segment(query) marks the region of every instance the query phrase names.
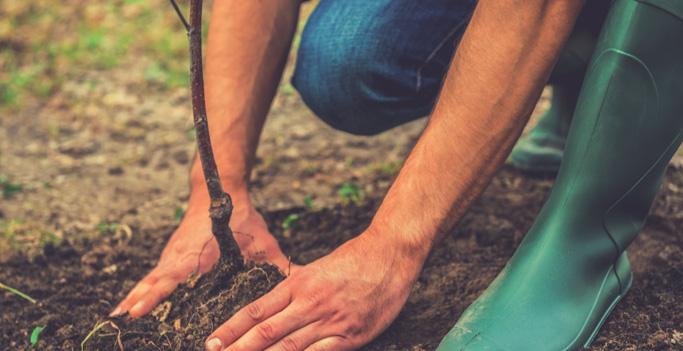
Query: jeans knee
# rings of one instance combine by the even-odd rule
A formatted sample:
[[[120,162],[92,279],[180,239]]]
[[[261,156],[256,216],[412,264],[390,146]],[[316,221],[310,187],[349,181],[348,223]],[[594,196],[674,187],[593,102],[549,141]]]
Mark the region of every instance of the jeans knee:
[[[353,29],[338,27],[345,25],[312,16],[303,33],[297,59],[296,69],[292,82],[302,99],[317,116],[332,127],[352,134],[363,135],[374,135],[410,120],[427,114],[432,104],[424,104],[418,108],[411,107],[408,101],[415,98],[415,81],[409,72],[398,72],[392,60],[396,61],[396,55],[377,44],[380,39],[370,27],[364,28],[362,23],[355,23]]]
[[[342,75],[325,75],[330,72],[321,67],[306,67],[305,69],[299,70],[293,80],[293,84],[304,102],[318,117],[332,127],[352,134],[363,135],[374,135],[387,129],[384,125],[379,108],[375,107],[379,102],[373,92],[365,86],[358,76],[346,74]]]
[[[303,40],[300,49],[295,73],[292,83],[299,93],[304,102],[319,118],[334,128],[353,134],[364,135],[372,135],[382,131],[380,119],[377,115],[375,106],[379,103],[378,94],[370,85],[367,76],[369,63],[363,56],[341,47],[336,50],[330,48],[310,47],[311,43]]]

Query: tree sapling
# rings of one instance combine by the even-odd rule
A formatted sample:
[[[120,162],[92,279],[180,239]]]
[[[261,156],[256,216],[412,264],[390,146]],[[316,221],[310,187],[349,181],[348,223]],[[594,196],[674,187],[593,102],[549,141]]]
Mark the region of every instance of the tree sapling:
[[[232,209],[231,197],[223,190],[213,152],[209,133],[204,91],[202,55],[202,39],[201,35],[202,23],[202,0],[190,0],[190,22],[187,21],[175,0],[169,0],[176,11],[188,34],[190,54],[190,75],[193,115],[198,151],[204,176],[211,201],[209,212],[212,224],[212,232],[218,243],[221,252],[219,264],[228,264],[238,266],[243,266],[243,260],[238,246],[229,225]]]

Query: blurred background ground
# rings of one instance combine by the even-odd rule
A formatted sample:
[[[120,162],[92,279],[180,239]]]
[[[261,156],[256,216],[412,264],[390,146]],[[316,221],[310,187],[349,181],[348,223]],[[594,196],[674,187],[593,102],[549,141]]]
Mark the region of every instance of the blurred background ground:
[[[110,0],[98,2],[33,0],[0,0],[0,262],[14,251],[35,251],[46,243],[77,237],[97,237],[105,233],[121,232],[135,236],[144,236],[172,226],[181,218],[188,193],[187,174],[194,152],[194,145],[187,77],[187,38],[166,0]],[[292,69],[291,61],[264,131],[253,176],[252,193],[258,208],[268,211],[298,207],[321,209],[343,203],[381,198],[424,125],[424,120],[411,123],[375,137],[358,137],[334,131],[315,118],[303,104],[288,81]],[[683,217],[680,207],[661,204],[655,208],[655,215],[680,224]],[[682,190],[676,181],[666,183],[663,190],[678,200]],[[680,151],[670,169],[676,180],[683,171],[683,158]],[[553,183],[551,178],[532,179],[536,187],[547,188]],[[539,103],[535,116],[547,109],[549,90]],[[304,6],[304,20],[315,4],[311,3]],[[680,226],[666,229],[680,234]],[[650,246],[652,253],[660,248]]]
[[[177,221],[182,213],[187,195],[187,175],[194,153],[194,144],[187,77],[187,42],[178,20],[165,0],[85,2],[20,1],[1,0],[0,7],[0,180],[5,193],[0,210],[1,246],[56,239],[86,233],[96,236],[99,231],[121,224],[135,229],[135,234]],[[301,102],[289,82],[290,64],[265,129],[253,178],[253,195],[259,207],[272,210],[295,206],[322,207],[345,201],[345,197],[382,194],[425,123],[420,121],[374,138],[357,137],[334,131],[315,118]],[[304,19],[311,10],[313,3],[304,6]]]

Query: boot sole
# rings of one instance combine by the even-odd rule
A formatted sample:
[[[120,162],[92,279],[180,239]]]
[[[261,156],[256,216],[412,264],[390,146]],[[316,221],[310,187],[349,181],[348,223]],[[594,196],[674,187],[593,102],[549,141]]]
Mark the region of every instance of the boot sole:
[[[583,346],[583,350],[588,350],[596,337],[603,325],[617,305],[630,289],[633,281],[633,276],[627,253],[623,252],[613,267],[613,271],[622,288],[620,294],[616,296],[601,318],[586,342]]]

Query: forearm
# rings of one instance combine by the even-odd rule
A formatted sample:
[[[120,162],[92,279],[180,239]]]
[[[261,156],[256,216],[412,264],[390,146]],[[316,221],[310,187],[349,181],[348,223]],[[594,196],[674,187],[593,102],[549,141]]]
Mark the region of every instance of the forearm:
[[[485,188],[519,136],[540,95],[562,45],[568,36],[582,4],[580,0],[517,1],[507,0],[481,0],[478,5],[449,70],[441,95],[429,122],[379,209],[368,231],[383,236],[395,236],[387,240],[401,244],[412,254],[424,258],[437,238],[457,222],[471,203]]]
[[[221,0],[213,3],[207,46],[205,79],[208,122],[218,168],[223,184],[227,191],[245,190],[262,127],[279,83],[297,23],[299,0],[259,1]],[[194,193],[203,196],[203,178],[197,157],[190,172]]]

